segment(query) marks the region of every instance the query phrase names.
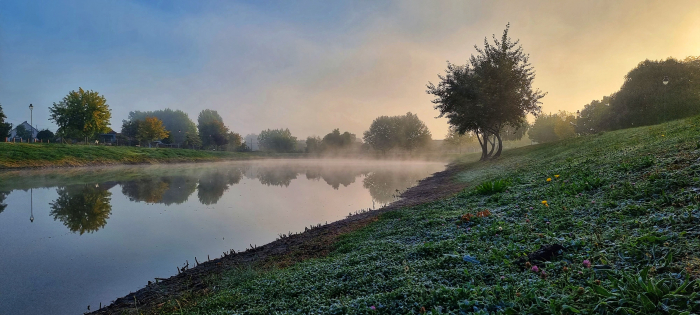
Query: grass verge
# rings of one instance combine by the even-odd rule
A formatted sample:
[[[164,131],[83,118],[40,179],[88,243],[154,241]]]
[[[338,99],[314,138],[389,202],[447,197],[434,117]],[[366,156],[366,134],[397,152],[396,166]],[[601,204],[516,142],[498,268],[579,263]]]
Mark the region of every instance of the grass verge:
[[[168,163],[200,162],[267,157],[286,157],[297,156],[301,154],[272,154],[206,151],[181,149],[97,146],[53,144],[1,143],[0,144],[0,169],[9,169],[76,166],[111,165],[120,164],[145,164]]]
[[[500,161],[484,163],[462,163],[458,179],[472,185],[457,195],[421,205],[399,209],[382,214],[376,221],[357,231],[341,236],[326,257],[309,259],[284,268],[263,269],[239,268],[230,270],[212,280],[204,294],[171,300],[160,307],[158,313],[187,314],[461,314],[469,313],[482,314],[687,314],[700,312],[700,161],[700,116],[664,124],[593,135],[551,144],[533,146],[506,151]],[[493,188],[495,181],[505,183],[502,189],[476,190],[477,186]]]

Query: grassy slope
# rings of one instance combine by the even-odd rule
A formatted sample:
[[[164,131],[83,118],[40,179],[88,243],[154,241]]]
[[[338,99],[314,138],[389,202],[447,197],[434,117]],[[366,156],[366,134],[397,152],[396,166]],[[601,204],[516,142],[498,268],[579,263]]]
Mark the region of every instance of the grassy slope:
[[[129,147],[90,146],[53,144],[0,143],[0,169],[40,167],[73,166],[122,164],[131,164],[175,162],[210,161],[229,159],[245,159],[251,157],[255,154],[247,153],[203,151],[181,149],[164,149]]]
[[[175,310],[174,314],[358,314],[381,313],[417,314],[423,311],[438,313],[482,313],[498,311],[509,313],[611,313],[626,311],[642,314],[661,313],[665,307],[671,310],[700,312],[697,280],[682,290],[675,289],[700,275],[700,199],[697,193],[700,182],[700,116],[666,124],[625,130],[507,151],[499,162],[469,163],[459,179],[475,185],[499,179],[511,182],[505,191],[485,196],[472,187],[453,197],[424,205],[386,213],[376,222],[361,230],[344,236],[329,257],[301,262],[289,268],[269,271],[233,270],[224,278],[213,280],[215,288],[208,296],[173,301],[161,310]],[[521,255],[538,249],[540,244],[564,244],[566,251],[548,263],[535,263],[546,275],[514,262]],[[460,216],[488,209],[493,215],[466,223],[459,222]],[[481,263],[465,262],[465,254],[473,257]],[[583,260],[589,260],[594,267],[584,267]]]

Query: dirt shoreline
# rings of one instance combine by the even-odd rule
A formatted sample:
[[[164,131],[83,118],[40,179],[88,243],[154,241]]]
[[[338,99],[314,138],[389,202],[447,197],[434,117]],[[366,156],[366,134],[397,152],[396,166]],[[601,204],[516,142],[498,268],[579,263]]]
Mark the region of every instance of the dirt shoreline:
[[[446,169],[422,180],[415,186],[404,192],[401,199],[383,208],[359,214],[287,237],[275,241],[262,246],[247,249],[246,251],[225,253],[223,257],[208,261],[190,262],[190,267],[175,276],[152,283],[137,291],[117,299],[110,304],[88,314],[138,314],[148,314],[157,313],[163,305],[170,300],[187,295],[206,294],[209,289],[206,281],[210,278],[232,268],[252,266],[262,268],[289,266],[301,260],[326,256],[332,249],[332,245],[339,236],[361,228],[377,220],[379,214],[400,208],[429,202],[455,194],[465,188],[466,184],[457,182],[453,177],[463,169],[457,164],[449,164]]]

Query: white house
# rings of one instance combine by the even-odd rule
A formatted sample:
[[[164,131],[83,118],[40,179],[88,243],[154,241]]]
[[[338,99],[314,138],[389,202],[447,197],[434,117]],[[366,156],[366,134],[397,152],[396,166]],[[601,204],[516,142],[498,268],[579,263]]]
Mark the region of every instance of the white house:
[[[31,126],[30,124],[25,121],[24,122],[20,124],[16,127],[10,131],[9,138],[9,139],[13,139],[16,135],[17,131],[17,127],[22,126],[27,130],[32,132],[32,137],[35,138],[36,138],[39,131]]]

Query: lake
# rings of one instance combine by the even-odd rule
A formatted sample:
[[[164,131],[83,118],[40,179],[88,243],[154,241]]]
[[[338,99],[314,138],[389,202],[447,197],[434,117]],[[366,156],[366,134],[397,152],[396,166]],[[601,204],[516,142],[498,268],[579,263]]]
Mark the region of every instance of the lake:
[[[281,234],[304,231],[307,226],[339,220],[359,210],[380,207],[396,200],[398,194],[431,174],[444,169],[445,163],[436,162],[333,160],[270,160],[149,166],[126,166],[1,172],[0,178],[0,314],[82,314],[90,304],[92,310],[143,287],[155,278],[167,278],[178,273],[177,268],[188,260],[192,266],[195,256],[201,262],[210,256],[213,260],[229,249],[239,250],[273,241]]]

